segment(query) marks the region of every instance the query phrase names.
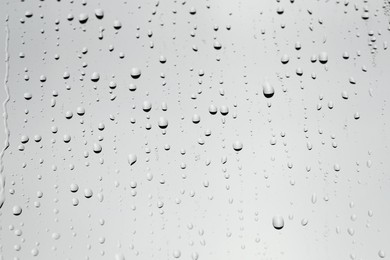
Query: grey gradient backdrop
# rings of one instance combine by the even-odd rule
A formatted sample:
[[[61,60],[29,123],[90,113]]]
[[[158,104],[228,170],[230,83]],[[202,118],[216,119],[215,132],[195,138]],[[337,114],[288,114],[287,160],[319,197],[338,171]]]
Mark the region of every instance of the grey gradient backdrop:
[[[5,17],[9,15],[9,86],[11,98],[8,104],[10,145],[4,154],[5,202],[0,211],[0,259],[314,259],[386,259],[390,251],[389,105],[390,57],[387,47],[390,37],[387,1],[285,1],[235,1],[229,0],[201,1],[68,1],[12,1],[2,0],[0,4],[1,21],[0,54],[3,61],[5,53]],[[274,97],[266,99],[261,86],[267,81],[275,88]],[[210,104],[230,109],[227,115],[209,113]],[[272,224],[272,218],[278,215],[284,218],[284,227],[277,231]],[[317,56],[326,51],[328,63],[311,62],[312,55]],[[132,67],[142,70],[140,79],[133,79],[130,74]],[[165,130],[158,128],[159,117],[165,117],[169,123]],[[237,153],[232,147],[235,141],[243,142],[243,149]],[[83,25],[78,20],[81,13],[88,14],[89,20]],[[95,18],[95,9],[104,9],[104,19]],[[144,100],[152,103],[151,112],[143,111]],[[129,166],[128,154],[137,155],[137,162]],[[12,214],[15,205],[23,209],[19,216]],[[98,82],[91,82],[93,72],[101,74]],[[91,199],[84,196],[85,188],[94,191]],[[195,113],[202,118],[198,124],[191,122]],[[93,144],[101,144],[102,152],[95,153]],[[5,63],[1,63],[0,78],[4,79]],[[77,115],[77,107],[85,108],[85,115]],[[287,64],[280,63],[283,55],[290,56]],[[70,192],[72,183],[79,186],[78,192]],[[29,141],[20,147],[23,136],[29,136]],[[223,45],[219,51],[213,47],[216,41]],[[116,20],[123,26],[117,31],[114,27]],[[5,100],[5,91],[1,88],[0,101]],[[72,137],[69,143],[64,142],[64,134]],[[33,95],[29,101],[24,98],[25,92]],[[159,61],[161,54],[168,60],[163,64]],[[138,87],[135,91],[128,90],[131,83]],[[40,142],[33,141],[36,134],[43,138]],[[117,83],[115,89],[110,89],[110,81]],[[68,111],[73,113],[72,119],[65,118]],[[348,99],[343,99],[342,91],[348,92]],[[6,136],[1,129],[1,145]],[[98,130],[101,123],[105,125],[104,131]],[[64,80],[64,72],[71,76]],[[46,82],[39,81],[43,74]]]

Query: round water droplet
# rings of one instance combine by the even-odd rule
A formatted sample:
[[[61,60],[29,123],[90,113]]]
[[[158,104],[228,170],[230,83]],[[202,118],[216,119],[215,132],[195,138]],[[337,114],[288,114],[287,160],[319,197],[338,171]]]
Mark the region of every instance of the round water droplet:
[[[72,201],[72,205],[74,206],[78,206],[79,202],[79,199],[77,198],[73,198]]]
[[[99,81],[100,77],[100,74],[97,72],[93,72],[91,76],[91,81],[95,82]]]
[[[168,120],[164,117],[160,117],[158,122],[158,126],[162,129],[165,129],[168,125]]]
[[[81,13],[79,16],[79,21],[81,24],[85,24],[87,21],[89,17],[86,13]]]
[[[174,258],[180,258],[181,254],[182,253],[178,250],[175,250],[173,253]]]
[[[134,91],[138,88],[137,87],[135,84],[131,83],[130,82],[129,89],[130,91]]]
[[[28,18],[31,18],[33,15],[32,11],[28,10],[25,12],[25,16]]]
[[[130,73],[132,78],[137,79],[141,76],[141,70],[138,68],[132,68]]]
[[[240,141],[235,141],[233,144],[233,149],[236,151],[241,151],[243,147],[243,143]]]
[[[103,123],[99,123],[98,125],[98,129],[101,131],[103,131],[105,129],[105,125]]]
[[[70,142],[71,140],[71,136],[67,134],[66,133],[63,137],[63,141],[66,143]]]
[[[284,226],[284,220],[282,216],[278,215],[276,216],[274,216],[272,220],[272,223],[275,229],[279,230],[283,228]]]
[[[98,19],[102,19],[104,16],[104,11],[101,9],[95,9],[95,15]]]
[[[148,112],[150,111],[152,107],[152,103],[149,101],[145,101],[144,100],[143,105],[142,107],[143,111]]]
[[[21,143],[27,143],[29,141],[29,137],[25,135],[24,135],[22,136],[21,137]]]
[[[223,47],[222,46],[218,41],[215,41],[214,44],[214,49],[219,50]]]
[[[215,105],[211,104],[209,107],[209,113],[213,115],[217,113],[218,109],[217,108]]]
[[[43,138],[39,135],[35,135],[34,138],[34,139],[36,142],[40,142],[42,139]]]
[[[160,56],[159,61],[161,61],[159,62],[163,64],[166,63],[167,60],[165,56]]]
[[[348,92],[344,90],[344,92],[343,90],[341,94],[343,99],[348,99],[349,97]]]
[[[284,8],[282,6],[278,6],[276,10],[277,14],[281,15],[282,14],[284,13]]]
[[[70,191],[74,193],[78,191],[79,187],[77,184],[72,183],[70,186]]]
[[[40,81],[43,82],[45,82],[47,78],[46,77],[45,75],[41,75],[40,77]]]
[[[116,20],[115,20],[113,24],[114,29],[118,30],[121,29],[122,25],[120,21]]]
[[[70,77],[70,73],[68,72],[64,72],[63,74],[63,78],[66,79],[68,79]]]
[[[286,54],[284,54],[281,58],[282,65],[283,64],[287,64],[289,61],[289,56]]]
[[[200,116],[198,114],[194,114],[192,118],[192,122],[195,124],[198,124],[200,121]]]
[[[274,94],[274,89],[272,85],[267,81],[263,83],[263,93],[266,98],[271,98]]]
[[[87,187],[84,191],[84,196],[87,198],[91,198],[93,196],[93,192],[92,189],[88,188]]]
[[[158,201],[157,203],[157,207],[160,208],[162,208],[164,206],[164,202],[162,201]]]
[[[55,240],[57,240],[61,237],[59,233],[54,232],[53,234],[52,232],[52,238]]]
[[[73,112],[72,111],[68,111],[65,113],[65,117],[68,119],[71,119],[73,116]]]
[[[220,113],[225,116],[229,113],[229,108],[226,106],[222,105],[220,108]]]
[[[18,216],[22,213],[22,208],[20,206],[16,205],[15,205],[12,210],[13,211],[13,215]]]
[[[114,89],[118,86],[117,85],[115,82],[111,81],[109,83],[109,87],[110,89]]]
[[[32,98],[32,94],[28,92],[26,92],[25,94],[24,92],[24,97],[26,100],[30,100]]]
[[[318,60],[321,62],[319,63],[326,64],[328,61],[328,54],[325,52],[321,52],[319,55]]]
[[[85,108],[81,107],[78,107],[76,111],[78,115],[82,116],[83,115],[85,114]]]
[[[38,256],[39,254],[39,250],[37,248],[33,248],[31,251],[32,256]]]
[[[100,153],[102,150],[102,146],[99,144],[95,143],[93,146],[93,151],[96,153]]]
[[[193,7],[191,7],[189,11],[189,12],[191,15],[195,15],[196,13],[196,9]]]

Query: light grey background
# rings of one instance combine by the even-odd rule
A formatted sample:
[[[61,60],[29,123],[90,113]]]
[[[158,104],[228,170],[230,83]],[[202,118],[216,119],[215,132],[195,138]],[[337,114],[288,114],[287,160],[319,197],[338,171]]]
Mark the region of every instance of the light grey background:
[[[389,105],[390,57],[387,45],[390,39],[389,20],[386,1],[243,1],[220,0],[214,1],[27,1],[1,1],[0,11],[2,19],[0,54],[4,61],[5,17],[9,16],[9,86],[11,99],[7,106],[9,111],[10,145],[4,155],[5,202],[0,211],[0,251],[3,259],[174,259],[317,259],[386,259],[390,251]],[[209,114],[210,104],[229,107],[227,116]],[[262,94],[265,81],[275,88],[274,96],[268,99]],[[277,231],[272,224],[273,217],[279,215],[284,218],[284,227]],[[325,51],[329,58],[325,65],[310,59]],[[170,121],[165,133],[157,126],[160,116]],[[140,79],[133,79],[130,74],[132,67],[142,70]],[[242,142],[244,148],[237,153],[232,147],[236,141]],[[151,112],[142,111],[144,101],[152,102]],[[90,17],[84,25],[77,20],[83,12]],[[128,154],[136,154],[137,162],[130,166],[128,162]],[[94,16],[97,8],[104,10],[104,18],[100,20]],[[28,136],[29,140],[20,152],[21,136]],[[101,75],[96,84],[90,78],[95,71]],[[15,206],[23,208],[19,217],[12,214]],[[85,188],[94,191],[91,199],[84,196]],[[195,113],[202,119],[197,125],[191,121]],[[97,142],[103,147],[101,153],[93,153]],[[83,117],[77,114],[77,107],[86,108]],[[78,184],[79,190],[72,194],[70,184]],[[115,20],[122,22],[121,30],[114,29]],[[283,55],[290,56],[287,64],[280,63]],[[213,47],[216,41],[223,45],[219,51]],[[159,62],[161,54],[167,58],[165,65]],[[43,136],[40,142],[34,142],[34,135]],[[6,97],[2,87],[0,92],[1,102]],[[72,137],[68,144],[63,141],[65,135]],[[131,83],[138,87],[135,91],[128,90]],[[348,92],[348,99],[342,99],[342,91]],[[74,112],[71,119],[65,118],[68,111]],[[103,39],[99,39],[100,28],[104,28]],[[110,80],[118,85],[110,91]],[[74,198],[80,200],[77,206],[71,205]],[[71,75],[67,80],[62,77],[65,71]],[[31,93],[31,100],[24,99],[25,93]],[[103,131],[98,130],[100,122],[106,126]],[[368,19],[361,18],[365,11],[370,15]],[[27,10],[34,15],[30,18],[25,16]],[[75,16],[72,21],[66,20],[69,14]],[[54,126],[58,128],[58,133],[51,133]],[[4,78],[4,62],[0,74]],[[42,74],[48,79],[40,81]]]

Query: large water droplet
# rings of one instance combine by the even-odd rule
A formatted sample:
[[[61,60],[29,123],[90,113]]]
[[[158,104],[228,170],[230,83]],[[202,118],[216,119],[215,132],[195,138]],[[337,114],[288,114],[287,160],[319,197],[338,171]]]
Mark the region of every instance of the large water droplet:
[[[277,215],[273,217],[272,222],[274,228],[278,230],[282,229],[284,226],[284,220],[282,216],[278,215]]]
[[[267,81],[266,80],[263,84],[263,93],[266,98],[271,98],[274,94],[274,89],[272,85]]]

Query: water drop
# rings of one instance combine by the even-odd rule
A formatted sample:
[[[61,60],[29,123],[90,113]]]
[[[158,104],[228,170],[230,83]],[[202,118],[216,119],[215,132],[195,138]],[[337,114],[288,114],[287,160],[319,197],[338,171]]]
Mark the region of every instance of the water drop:
[[[92,189],[88,188],[87,188],[85,189],[84,190],[84,196],[87,198],[91,198],[93,196],[93,192]]]
[[[20,206],[16,205],[15,205],[12,210],[13,214],[13,215],[18,216],[22,213],[22,208]]]
[[[93,151],[96,153],[100,153],[102,150],[102,146],[100,144],[96,143],[93,145]]]
[[[233,144],[233,149],[236,151],[241,151],[243,147],[243,143],[240,141],[235,141]]]
[[[277,215],[273,217],[272,222],[273,225],[275,229],[279,230],[283,228],[284,226],[284,220],[282,216],[278,215]]]
[[[79,16],[79,21],[81,24],[85,24],[87,21],[89,17],[88,16],[86,13],[81,13]]]
[[[325,52],[321,52],[319,55],[318,60],[321,62],[319,63],[326,64],[328,61],[328,54]]]
[[[128,157],[128,163],[131,165],[135,164],[135,163],[137,160],[137,156],[134,154],[129,154]]]
[[[104,16],[104,11],[101,9],[95,9],[95,15],[98,19],[102,19]]]
[[[267,81],[266,80],[263,84],[263,93],[266,98],[271,98],[274,94],[274,89],[272,85]]]
[[[158,126],[162,129],[165,129],[168,125],[168,120],[164,117],[160,117],[158,122]]]
[[[132,68],[130,74],[132,78],[137,79],[141,76],[141,70],[138,68]]]

